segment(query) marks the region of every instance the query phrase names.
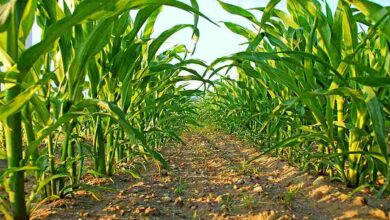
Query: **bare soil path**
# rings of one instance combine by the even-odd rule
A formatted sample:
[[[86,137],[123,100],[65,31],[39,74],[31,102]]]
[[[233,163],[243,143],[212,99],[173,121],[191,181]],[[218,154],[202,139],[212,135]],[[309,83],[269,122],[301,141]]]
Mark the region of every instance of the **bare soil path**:
[[[179,144],[166,147],[163,152],[171,167],[170,171],[159,171],[151,164],[141,179],[136,179],[124,174],[113,177],[113,182],[96,179],[85,179],[96,184],[106,184],[111,190],[98,189],[95,194],[100,200],[93,199],[90,192],[81,191],[76,194],[75,198],[68,198],[45,204],[37,211],[32,214],[35,219],[271,219],[389,219],[390,199],[386,198],[380,200],[376,199],[368,192],[360,192],[351,197],[346,196],[352,191],[344,188],[339,184],[329,182],[326,178],[309,175],[276,158],[264,156],[256,160],[248,167],[244,163],[259,153],[254,149],[244,144],[233,136],[210,131],[202,131],[184,135],[183,139],[187,145]]]

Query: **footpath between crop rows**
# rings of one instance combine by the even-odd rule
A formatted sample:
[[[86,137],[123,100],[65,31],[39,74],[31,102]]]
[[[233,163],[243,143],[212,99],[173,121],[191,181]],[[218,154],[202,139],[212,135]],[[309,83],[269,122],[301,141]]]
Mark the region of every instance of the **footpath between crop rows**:
[[[362,219],[388,219],[390,208],[390,198],[377,199],[369,192],[360,192],[350,197],[351,189],[346,189],[338,183],[331,183],[327,178],[315,176],[305,173],[283,161],[269,156],[262,156],[247,167],[245,162],[259,154],[254,148],[246,145],[233,136],[220,133],[199,131],[182,135],[186,144],[177,144],[164,148],[163,154],[169,163],[171,170],[167,171],[158,169],[153,165],[149,165],[140,179],[135,179],[124,173],[114,176],[111,181],[103,178],[99,179],[85,177],[84,181],[89,184],[100,186],[93,192],[79,191],[74,198],[68,198],[44,204],[39,210],[33,213],[33,218],[38,219],[213,219]]]

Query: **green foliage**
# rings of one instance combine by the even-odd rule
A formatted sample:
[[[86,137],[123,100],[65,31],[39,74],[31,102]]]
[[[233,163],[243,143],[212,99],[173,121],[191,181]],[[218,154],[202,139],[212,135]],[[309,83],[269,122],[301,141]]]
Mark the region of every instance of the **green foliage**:
[[[222,7],[229,13],[247,18],[252,22],[253,28],[244,27],[239,24],[224,23],[233,33],[243,36],[247,39],[248,50],[217,59],[209,69],[214,71],[209,75],[214,76],[223,69],[236,70],[239,79],[232,79],[222,74],[208,93],[198,104],[203,119],[242,137],[254,141],[263,153],[272,152],[305,169],[313,169],[322,174],[327,174],[351,187],[356,187],[367,183],[378,189],[378,195],[387,190],[390,178],[389,171],[388,140],[389,126],[389,89],[388,85],[390,64],[388,29],[389,15],[388,7],[384,7],[366,0],[348,1],[340,0],[333,14],[326,2],[314,0],[287,0],[288,13],[275,8],[280,1],[269,1],[266,7],[253,9],[263,12],[259,23],[253,12],[221,2]],[[377,185],[378,179],[385,179],[385,185]]]
[[[180,177],[179,185],[176,187],[175,192],[178,195],[182,196],[186,193],[187,187],[187,183],[183,182]]]
[[[0,210],[6,218],[27,219],[33,202],[69,195],[79,188],[90,188],[80,181],[84,174],[84,160],[93,160],[95,169],[89,172],[96,176],[109,176],[129,163],[131,175],[140,176],[132,165],[151,159],[167,168],[168,164],[158,150],[169,141],[181,141],[180,133],[186,130],[188,125],[199,126],[198,113],[208,122],[213,122],[222,128],[256,142],[262,151],[274,153],[306,169],[314,169],[323,174],[327,174],[351,187],[367,184],[378,188],[379,195],[387,189],[390,181],[388,148],[389,116],[390,23],[389,9],[366,0],[340,0],[335,13],[331,12],[326,2],[315,0],[287,0],[288,13],[275,8],[281,1],[271,0],[265,8],[256,8],[251,11],[219,1],[221,7],[234,16],[241,16],[252,22],[253,28],[225,21],[225,26],[234,33],[247,38],[247,50],[217,59],[210,67],[200,60],[188,58],[190,51],[182,44],[163,50],[162,45],[175,33],[188,28],[193,30],[192,38],[196,41],[200,35],[198,25],[200,17],[210,20],[199,11],[197,0],[190,0],[191,5],[175,0],[82,0],[59,3],[53,0],[28,0],[24,1],[2,0],[0,4],[0,122],[0,158],[7,158],[8,168],[0,173],[1,185],[6,187],[9,197],[0,199]],[[171,6],[194,14],[193,24],[177,24],[154,38],[153,28],[164,6]],[[24,45],[35,21],[42,30],[41,40],[29,48]],[[24,184],[24,173],[32,173],[37,183],[26,202]],[[225,68],[238,70],[238,79],[234,80],[221,75],[214,83],[211,78]],[[206,91],[186,89],[186,82],[195,80],[213,86]],[[209,80],[194,69],[194,64],[211,71]],[[264,14],[259,20],[255,14],[256,9]],[[184,193],[184,183],[178,187],[178,193]],[[382,178],[386,179],[384,186],[377,184]],[[248,167],[244,163],[242,170],[247,173]],[[231,206],[232,199],[227,199],[227,207]]]
[[[84,160],[92,160],[95,164],[94,176],[113,175],[117,169],[127,163],[131,164],[138,158],[142,160],[151,159],[167,167],[167,163],[158,151],[161,146],[170,141],[181,141],[179,137],[188,124],[194,124],[196,116],[194,109],[194,98],[202,93],[198,90],[185,90],[185,82],[191,80],[206,81],[193,69],[194,65],[207,66],[201,60],[187,59],[189,51],[184,45],[177,45],[163,51],[161,47],[169,37],[185,28],[193,29],[195,38],[199,35],[198,24],[199,17],[207,18],[199,10],[197,2],[193,0],[190,5],[174,0],[97,0],[65,1],[61,3],[55,1],[30,0],[26,1],[0,1],[0,48],[1,66],[0,81],[1,86],[0,105],[1,134],[5,133],[6,145],[1,136],[1,145],[5,144],[9,169],[2,173],[1,180],[9,178],[8,190],[10,206],[0,206],[6,217],[12,216],[16,219],[26,219],[32,202],[46,198],[63,197],[82,187],[81,179],[84,174]],[[164,5],[171,6],[194,14],[194,23],[176,25],[154,38],[153,27]],[[25,172],[32,172],[38,184],[25,205],[23,176]],[[35,19],[42,31],[41,41],[27,49],[25,41],[31,29]],[[24,167],[38,167],[32,170]]]

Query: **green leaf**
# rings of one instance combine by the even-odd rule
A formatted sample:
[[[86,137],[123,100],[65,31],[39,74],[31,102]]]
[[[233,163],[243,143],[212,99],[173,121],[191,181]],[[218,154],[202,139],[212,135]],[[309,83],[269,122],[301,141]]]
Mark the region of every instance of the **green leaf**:
[[[374,22],[380,22],[380,24],[379,28],[386,38],[390,41],[390,13],[388,9],[388,8],[379,5],[379,4],[366,0],[345,0],[355,6],[358,9],[366,16],[372,20]]]
[[[365,87],[364,86],[363,91],[366,96],[365,102],[366,102],[372,125],[374,129],[375,138],[380,148],[382,155],[388,155],[387,150],[388,147],[387,142],[388,144],[386,137],[387,135],[385,125],[385,118],[382,106],[373,89],[369,87]],[[388,171],[387,168],[384,172],[382,169],[382,173],[386,175]],[[386,165],[388,165],[388,157],[385,157],[386,161]]]
[[[198,41],[200,33],[198,29],[199,17],[199,15],[195,13],[194,16],[194,25],[192,38],[195,42],[195,44],[194,49],[192,54],[194,54],[196,47],[196,45]],[[191,0],[191,4],[194,9],[199,10],[199,6],[197,0]]]
[[[147,20],[149,19],[149,24],[145,29],[145,31],[144,36],[148,38],[151,35],[153,28],[154,21],[158,18],[157,17],[161,10],[161,7],[158,5],[154,5],[141,9],[137,14],[132,29],[128,36],[126,36],[126,40],[133,41],[135,37]]]
[[[105,19],[110,17],[114,17],[128,10],[138,8],[154,5],[168,5],[182,9],[190,12],[197,13],[211,22],[213,22],[199,11],[184,3],[174,0],[112,0],[108,1],[104,0],[85,0],[79,4],[73,14],[65,17],[52,25],[46,30],[45,35],[42,41],[22,53],[22,54],[18,61],[18,67],[21,72],[27,72],[34,64],[39,57],[50,50],[52,45],[67,31],[72,27],[85,21],[88,19],[94,20]]]
[[[167,39],[177,32],[185,28],[191,27],[192,28],[195,26],[188,24],[179,24],[181,25],[176,25],[160,34],[151,44],[149,48],[148,55],[148,60],[151,61],[154,57],[160,48]]]
[[[23,14],[20,22],[19,35],[19,39],[21,42],[25,42],[32,28],[34,22],[35,14],[37,6],[37,0],[28,0],[23,12]]]
[[[113,21],[115,20],[110,18],[105,20],[95,27],[94,29],[85,40],[77,51],[74,60],[73,60],[69,69],[69,88],[71,100],[75,100],[81,86],[84,82],[85,78],[85,72],[84,70],[89,59],[97,53],[109,42],[111,36]]]
[[[0,33],[3,32],[7,29],[10,17],[12,13],[12,11],[15,6],[16,1],[10,0],[0,0]]]
[[[258,20],[256,18],[253,14],[246,10],[238,6],[226,3],[222,1],[218,0],[219,4],[221,5],[223,9],[232,14],[240,16],[245,18],[256,24],[259,24]]]
[[[112,103],[100,100],[91,99],[87,99],[80,102],[75,106],[74,105],[74,109],[81,109],[87,107],[95,106],[107,111],[109,116],[116,121],[123,127],[130,137],[134,139],[136,138],[141,141],[142,144],[147,145],[146,140],[142,133],[138,130],[129,124],[130,123],[126,120],[126,116],[120,108],[116,105]]]
[[[42,84],[46,83],[49,80],[50,74],[47,74],[45,77],[34,85],[26,89],[18,95],[13,99],[5,103],[4,105],[0,106],[0,119],[4,124],[6,121],[7,117],[21,110],[21,109],[24,105],[24,104],[28,102],[37,90],[41,88]]]
[[[223,22],[228,29],[232,31],[232,32],[242,36],[249,40],[256,38],[256,34],[252,31],[240,25],[230,22]]]
[[[356,77],[350,79],[353,80],[359,83],[359,84],[368,86],[373,87],[389,87],[390,85],[390,78],[388,77]]]
[[[270,19],[273,12],[273,9],[279,4],[281,0],[270,0],[267,5],[263,11],[263,13],[260,24],[260,31],[264,26],[266,22]]]

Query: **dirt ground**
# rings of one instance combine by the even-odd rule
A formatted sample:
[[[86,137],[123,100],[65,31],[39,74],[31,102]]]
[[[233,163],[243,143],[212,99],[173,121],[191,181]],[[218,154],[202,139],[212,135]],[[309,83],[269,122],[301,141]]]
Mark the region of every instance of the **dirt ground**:
[[[332,183],[326,178],[311,175],[301,171],[276,158],[264,155],[246,167],[245,162],[257,155],[256,150],[240,141],[233,136],[214,132],[209,133],[199,132],[182,135],[186,145],[180,144],[168,146],[163,150],[163,154],[170,164],[171,169],[167,172],[163,170],[159,172],[155,166],[150,165],[140,179],[135,179],[128,175],[121,174],[113,177],[113,182],[97,179],[89,179],[97,184],[103,184],[106,189],[100,189],[92,196],[91,192],[79,191],[74,198],[68,198],[47,203],[32,213],[34,219],[271,219],[389,219],[390,205],[390,198],[376,199],[369,191],[359,192],[351,197],[347,196],[352,190],[348,189],[337,183]]]

